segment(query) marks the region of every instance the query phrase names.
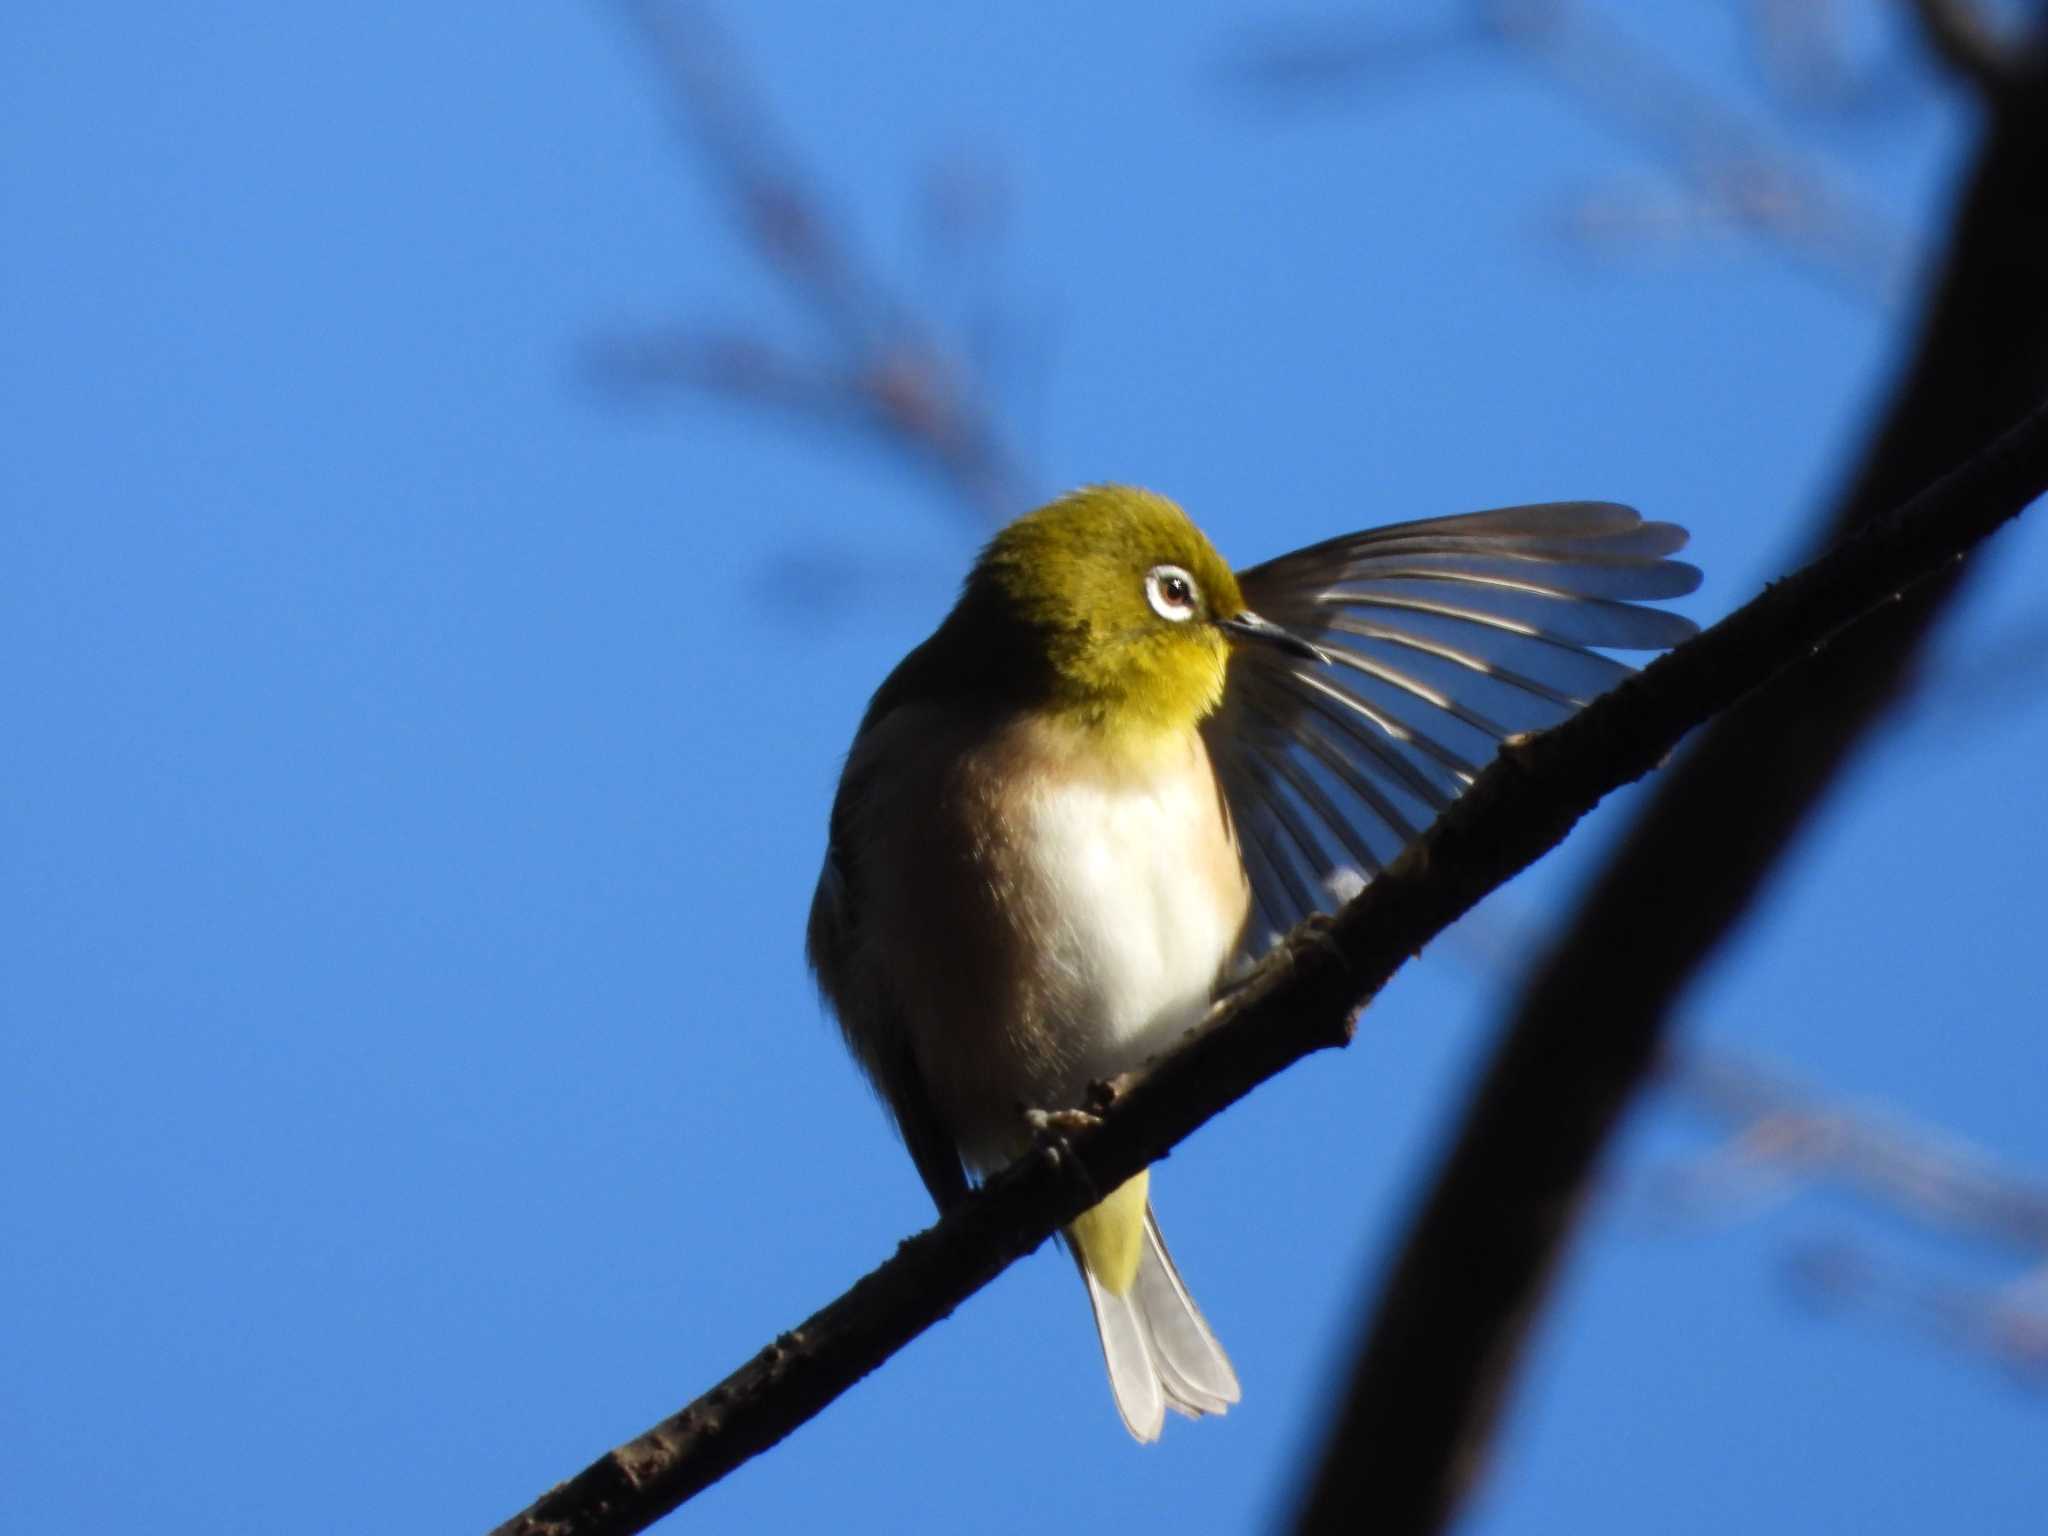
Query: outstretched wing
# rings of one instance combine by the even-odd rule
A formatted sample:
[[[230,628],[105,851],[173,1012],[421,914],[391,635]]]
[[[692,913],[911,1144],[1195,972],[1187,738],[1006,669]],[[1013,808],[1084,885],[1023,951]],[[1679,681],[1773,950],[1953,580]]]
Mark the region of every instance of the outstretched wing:
[[[1319,646],[1331,659],[1325,666],[1268,646],[1244,645],[1232,655],[1223,705],[1204,725],[1206,743],[1231,808],[1259,912],[1247,942],[1253,951],[1312,911],[1332,910],[1374,876],[1471,783],[1504,737],[1556,724],[1633,670],[1602,652],[1664,650],[1696,632],[1690,620],[1643,603],[1691,592],[1701,579],[1697,567],[1667,558],[1685,545],[1686,531],[1611,503],[1575,502],[1535,505],[1403,523],[1340,537],[1255,566],[1238,577],[1248,608]]]

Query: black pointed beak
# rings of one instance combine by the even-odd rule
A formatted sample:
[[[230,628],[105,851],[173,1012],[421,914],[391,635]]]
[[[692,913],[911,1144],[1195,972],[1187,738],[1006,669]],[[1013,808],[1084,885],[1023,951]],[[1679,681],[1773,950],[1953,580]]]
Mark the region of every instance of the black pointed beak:
[[[1306,639],[1249,611],[1245,611],[1234,616],[1215,619],[1214,624],[1236,638],[1272,645],[1291,655],[1329,665],[1331,659],[1327,653]]]

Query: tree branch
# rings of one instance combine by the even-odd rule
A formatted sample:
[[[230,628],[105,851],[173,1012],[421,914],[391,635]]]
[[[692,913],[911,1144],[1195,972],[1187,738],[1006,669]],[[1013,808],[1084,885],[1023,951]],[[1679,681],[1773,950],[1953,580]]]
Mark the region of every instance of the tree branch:
[[[1732,1128],[1727,1141],[1682,1175],[1665,1180],[1667,1215],[1691,1211],[1722,1220],[1715,1207],[1735,1203],[1715,1196],[1715,1188],[1764,1186],[1789,1194],[1802,1187],[1832,1185],[1913,1226],[1999,1250],[2029,1270],[2048,1266],[2048,1181],[2026,1174],[1952,1134],[1881,1109],[1826,1096],[1771,1069],[1730,1054],[1692,1050],[1664,1057],[1658,1068],[1665,1089]]]
[[[1745,232],[1775,247],[1787,260],[1841,284],[1856,295],[1889,306],[1899,298],[1912,264],[1905,243],[1885,218],[1787,150],[1762,120],[1724,100],[1608,14],[1617,9],[1551,0],[1483,0],[1463,25],[1397,34],[1358,19],[1315,28],[1263,26],[1236,42],[1231,71],[1267,99],[1304,101],[1348,85],[1369,86],[1395,71],[1466,46],[1496,47],[1660,163],[1684,198],[1690,215]],[[1574,219],[1567,232],[1582,239],[1593,225]]]
[[[934,317],[901,298],[861,260],[853,239],[791,154],[784,151],[765,100],[745,72],[731,42],[703,8],[654,0],[619,0],[617,7],[662,76],[683,134],[701,149],[725,197],[729,217],[760,263],[813,318],[821,340],[813,354],[798,360],[757,337],[713,333],[708,327],[665,328],[640,339],[612,336],[589,350],[594,373],[608,387],[682,385],[753,403],[802,408],[816,417],[858,426],[938,475],[976,512],[1000,522],[1029,506],[1022,468],[984,398],[991,386],[971,355],[945,338]]]
[[[1976,90],[1993,107],[2022,86],[2027,72],[2022,58],[2023,46],[2006,43],[1986,20],[1976,0],[1911,0],[1910,6],[1928,46],[1948,70]]]
[[[1220,1004],[1203,1030],[1140,1077],[1108,1086],[1099,1125],[1026,1158],[933,1228],[903,1243],[894,1257],[682,1411],[610,1453],[499,1528],[500,1536],[596,1536],[639,1531],[805,1421],[1055,1230],[1260,1083],[1308,1053],[1348,1041],[1355,1016],[1406,960],[1481,898],[1559,842],[1605,794],[1649,771],[1695,726],[1928,574],[1949,569],[1969,547],[2048,489],[2048,406],[1969,463],[1855,540],[1780,583],[1551,731],[1510,742],[1467,794],[1333,920],[1303,925],[1243,988]]]
[[[1298,1528],[1310,1532],[1356,1529],[1363,1518],[1406,1532],[1439,1529],[1472,1486],[1521,1352],[1610,1140],[1655,1062],[1674,1000],[1750,904],[1860,741],[1907,686],[1920,645],[1960,574],[1949,570],[1862,624],[1854,641],[1806,660],[1712,729],[1670,775],[1528,990],[1465,1114],[1454,1144],[1387,1280]],[[2048,69],[2036,67],[2030,83],[1993,116],[1911,370],[1835,520],[1832,536],[1865,524],[2048,393],[2048,180]]]

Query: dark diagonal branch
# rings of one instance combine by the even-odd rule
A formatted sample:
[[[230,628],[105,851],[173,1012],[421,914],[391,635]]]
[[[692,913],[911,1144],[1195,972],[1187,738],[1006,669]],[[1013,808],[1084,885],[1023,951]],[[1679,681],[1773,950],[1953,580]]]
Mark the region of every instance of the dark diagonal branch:
[[[1981,0],[1911,0],[1910,8],[1918,20],[1924,40],[1947,68],[1990,100],[2022,87],[2025,79],[2024,55],[2030,44],[2004,39],[1985,16]]]
[[[1921,644],[1957,581],[1951,570],[1887,606],[1849,642],[1804,661],[1712,729],[1670,774],[1557,947],[1539,968],[1464,1114],[1451,1149],[1388,1277],[1299,1529],[1353,1530],[1364,1517],[1403,1532],[1439,1529],[1472,1486],[1520,1355],[1615,1130],[1653,1068],[1675,1000],[1750,905],[1858,745],[1908,687]],[[2003,97],[1969,186],[1912,367],[1826,537],[1865,525],[2048,393],[2048,96],[2048,72],[2036,69],[2029,89]]]
[[[1649,772],[1689,731],[1903,590],[1952,567],[1971,546],[2048,489],[2048,406],[1859,538],[1788,578],[1555,729],[1510,743],[1467,794],[1331,923],[1306,926],[1184,1046],[1107,1096],[1100,1125],[1024,1160],[935,1227],[903,1243],[894,1257],[676,1415],[608,1454],[499,1529],[506,1536],[581,1536],[638,1531],[796,1428],[1108,1190],[1154,1161],[1227,1106],[1302,1056],[1348,1041],[1355,1015],[1405,962],[1483,896],[1557,844],[1606,793]]]

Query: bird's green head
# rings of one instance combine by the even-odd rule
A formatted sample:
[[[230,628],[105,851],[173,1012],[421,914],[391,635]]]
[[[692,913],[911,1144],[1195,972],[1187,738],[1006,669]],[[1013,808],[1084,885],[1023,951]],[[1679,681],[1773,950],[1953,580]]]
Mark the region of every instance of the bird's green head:
[[[1173,501],[1124,485],[1080,489],[1014,521],[987,546],[968,581],[968,596],[998,610],[1018,627],[1034,658],[1043,661],[1053,709],[1072,723],[1130,743],[1187,731],[1221,703],[1233,637],[1275,641],[1314,656],[1313,648],[1246,612],[1237,579],[1208,539]]]

